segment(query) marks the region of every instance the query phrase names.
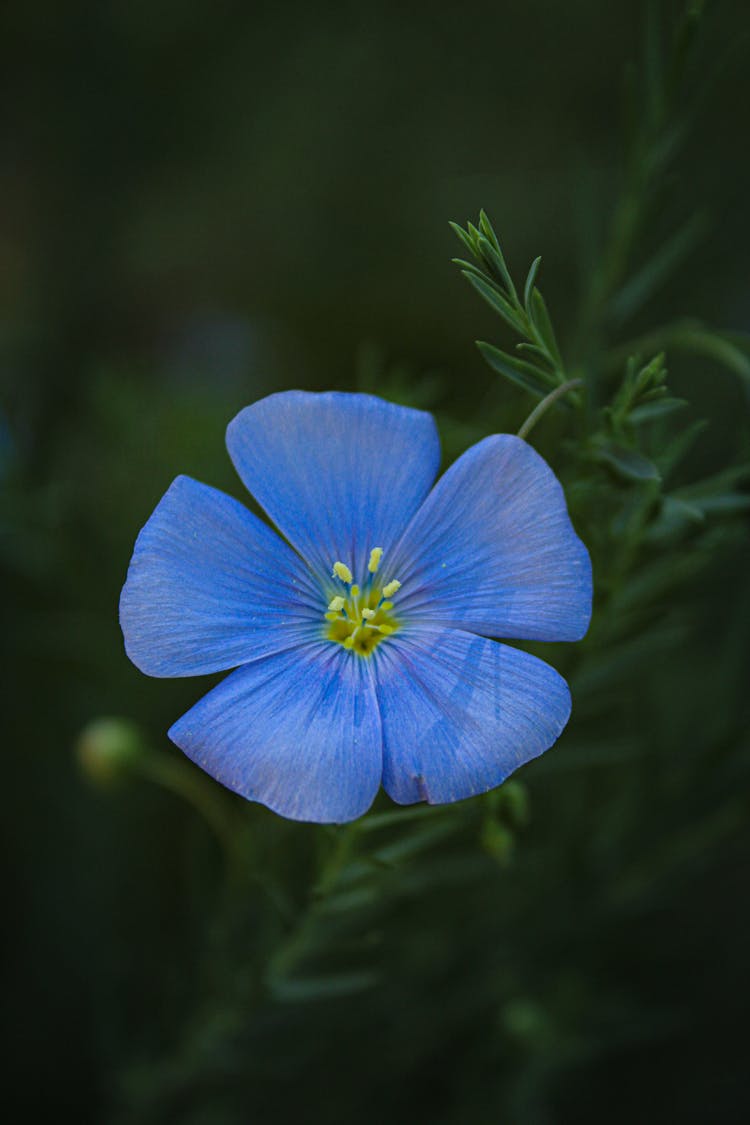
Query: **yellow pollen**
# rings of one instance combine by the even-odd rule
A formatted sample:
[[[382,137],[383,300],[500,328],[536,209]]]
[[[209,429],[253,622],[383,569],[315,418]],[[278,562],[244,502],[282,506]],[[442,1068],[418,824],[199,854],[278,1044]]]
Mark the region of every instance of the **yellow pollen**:
[[[333,565],[333,575],[339,578],[349,585],[353,579],[352,573],[348,566],[337,560]]]
[[[371,550],[368,565],[368,571],[373,574],[377,572],[383,552],[383,548],[379,547],[376,547]]]
[[[332,564],[333,577],[343,583],[346,588],[338,587],[341,593],[335,592],[335,588],[328,591],[329,603],[324,613],[323,636],[359,658],[369,658],[386,638],[400,630],[402,624],[390,614],[394,605],[390,599],[402,586],[395,578],[383,586],[374,576],[379,569],[384,549],[377,546],[370,551],[368,569],[362,587],[354,582],[352,571],[347,564],[339,560]]]

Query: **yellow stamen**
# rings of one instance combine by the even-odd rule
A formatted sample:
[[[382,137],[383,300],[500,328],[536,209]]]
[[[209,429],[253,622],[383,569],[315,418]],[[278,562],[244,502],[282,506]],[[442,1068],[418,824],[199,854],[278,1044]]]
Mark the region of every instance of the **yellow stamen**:
[[[325,615],[324,637],[359,657],[370,657],[379,644],[400,628],[400,623],[389,614],[394,605],[390,599],[401,587],[401,583],[394,578],[384,586],[374,576],[379,570],[384,549],[379,546],[370,550],[368,569],[363,588],[354,582],[352,571],[347,564],[339,560],[332,564],[333,576],[346,586],[340,594],[329,591],[330,600]]]
[[[376,547],[371,550],[368,565],[368,569],[370,573],[375,574],[378,570],[383,552],[383,548],[379,547]]]
[[[337,560],[333,565],[333,575],[339,578],[347,584],[351,584],[353,579],[352,573],[348,566]]]

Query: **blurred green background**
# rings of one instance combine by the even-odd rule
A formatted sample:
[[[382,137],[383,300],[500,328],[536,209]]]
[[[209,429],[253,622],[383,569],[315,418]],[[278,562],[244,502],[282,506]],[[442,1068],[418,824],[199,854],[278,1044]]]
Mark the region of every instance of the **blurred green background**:
[[[623,91],[628,63],[635,89],[646,85],[645,7],[627,2],[285,5],[125,0],[11,3],[0,14],[4,88],[0,106],[0,449],[4,762],[4,1108],[9,1121],[226,1124],[275,1121],[741,1122],[750,1118],[746,1063],[748,979],[748,538],[743,514],[694,551],[689,540],[669,557],[678,585],[643,616],[644,643],[583,665],[563,647],[548,656],[573,679],[574,718],[559,747],[523,772],[518,788],[411,836],[383,821],[358,844],[375,874],[363,884],[341,833],[283,822],[262,808],[231,801],[186,773],[165,732],[206,683],[148,681],[124,657],[116,606],[135,535],[174,476],[181,471],[243,497],[222,445],[225,425],[240,407],[277,388],[368,389],[436,410],[449,459],[486,431],[516,430],[532,404],[485,366],[472,341],[505,331],[449,262],[460,250],[447,224],[488,209],[518,276],[542,253],[542,286],[567,355],[586,359],[580,307],[623,177]],[[750,326],[750,159],[745,138],[750,87],[747,5],[741,1],[709,3],[689,84],[690,129],[660,182],[640,253],[698,212],[703,236],[613,343],[679,315],[746,332]],[[671,387],[708,426],[693,448],[686,481],[748,458],[747,383],[708,357],[669,355]],[[106,787],[81,768],[73,748],[89,722],[110,714],[136,722],[164,768]],[[230,808],[252,872],[232,876],[206,818]],[[560,471],[565,428],[543,423],[534,442]],[[314,904],[334,881],[337,895],[321,915]],[[664,5],[663,28],[680,7]]]

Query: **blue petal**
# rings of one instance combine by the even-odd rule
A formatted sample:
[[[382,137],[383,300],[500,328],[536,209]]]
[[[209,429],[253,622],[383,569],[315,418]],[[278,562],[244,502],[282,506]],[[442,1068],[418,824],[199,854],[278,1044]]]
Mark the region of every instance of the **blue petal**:
[[[120,602],[120,619],[129,658],[143,671],[154,676],[184,676],[224,670],[292,646],[319,630],[326,603],[303,562],[279,537],[238,502],[219,491],[183,476],[175,480],[138,536]]]
[[[423,800],[433,803],[451,802],[484,792],[500,784],[512,771],[545,751],[558,738],[569,717],[571,706],[567,684],[552,668],[531,655],[470,633],[422,627],[380,646],[376,655],[376,681],[383,733],[383,785],[392,798],[403,805]]]
[[[316,822],[346,822],[363,814],[372,803],[381,781],[382,747],[379,717],[369,666],[337,645],[309,645],[294,651],[278,654],[233,672],[173,726],[168,735],[192,760],[227,787],[291,819]]]
[[[420,509],[394,552],[392,569],[403,585],[398,597],[398,612],[406,618],[469,630],[488,636],[551,641],[578,641],[587,631],[591,613],[592,583],[590,556],[571,524],[561,486],[546,462],[525,441],[510,435],[494,435],[473,446],[444,474]]]
[[[336,393],[316,394],[294,391],[274,394],[244,409],[228,426],[227,447],[242,480],[287,539],[318,572],[330,574],[333,561],[343,561],[360,582],[365,578],[370,549],[377,546],[388,548],[399,537],[429,491],[440,461],[439,438],[431,415],[395,405],[369,395]]]

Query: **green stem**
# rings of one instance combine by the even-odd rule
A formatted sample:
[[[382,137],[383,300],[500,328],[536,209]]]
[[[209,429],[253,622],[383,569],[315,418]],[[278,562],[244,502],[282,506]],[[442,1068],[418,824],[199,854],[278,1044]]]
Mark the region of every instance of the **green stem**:
[[[549,393],[535,408],[527,418],[518,431],[518,437],[525,440],[530,432],[540,419],[555,402],[571,390],[583,385],[583,379],[578,378],[567,381]]]
[[[199,812],[210,827],[231,860],[236,860],[237,843],[235,832],[236,825],[234,814],[223,797],[219,797],[205,786],[201,778],[193,776],[181,763],[165,757],[153,755],[144,758],[138,764],[138,771],[144,777],[185,800]]]

